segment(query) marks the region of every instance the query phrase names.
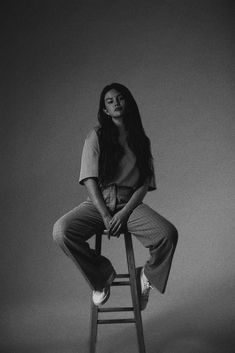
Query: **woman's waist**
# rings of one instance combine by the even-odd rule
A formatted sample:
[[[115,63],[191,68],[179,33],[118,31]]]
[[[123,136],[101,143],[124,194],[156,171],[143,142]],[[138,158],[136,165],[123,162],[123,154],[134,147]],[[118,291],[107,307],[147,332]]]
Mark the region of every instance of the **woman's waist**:
[[[101,186],[101,191],[103,195],[104,199],[105,199],[110,196],[112,197],[116,197],[117,201],[120,202],[127,202],[130,198],[134,192],[134,188],[129,186],[118,185],[114,183],[106,186]]]
[[[101,192],[103,196],[106,205],[110,211],[110,212],[114,212],[121,207],[121,208],[128,202],[135,190],[131,187],[127,186],[121,186],[114,184],[110,184],[106,186],[100,186]],[[88,197],[87,200],[90,200],[90,197]]]

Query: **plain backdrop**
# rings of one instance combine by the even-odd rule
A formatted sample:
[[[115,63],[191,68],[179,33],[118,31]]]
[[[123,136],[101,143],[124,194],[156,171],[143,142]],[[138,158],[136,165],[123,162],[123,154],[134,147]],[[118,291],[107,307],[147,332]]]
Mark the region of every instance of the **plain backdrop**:
[[[86,196],[85,189],[78,184],[82,146],[87,133],[97,122],[99,94],[105,85],[114,81],[122,83],[130,89],[138,103],[146,133],[151,138],[158,189],[146,196],[145,202],[175,224],[179,232],[179,239],[166,294],[162,295],[152,290],[148,308],[142,313],[147,353],[233,353],[235,332],[234,183],[235,168],[234,153],[234,47],[232,16],[234,8],[229,1],[191,1],[187,0],[125,1],[84,0],[70,1],[34,1],[9,2],[1,7],[1,117],[2,125],[1,148],[3,154],[1,173],[1,221],[1,353],[87,353],[89,335],[90,289],[80,273],[69,258],[54,244],[51,236],[53,224],[59,217],[84,200]],[[137,353],[136,329],[131,325],[102,326],[99,331],[98,353]],[[112,261],[117,271],[125,270],[126,265],[122,238],[104,241],[104,252]],[[110,303],[126,303],[130,301],[128,289],[113,289]],[[136,265],[144,264],[148,257],[148,251],[134,239]]]

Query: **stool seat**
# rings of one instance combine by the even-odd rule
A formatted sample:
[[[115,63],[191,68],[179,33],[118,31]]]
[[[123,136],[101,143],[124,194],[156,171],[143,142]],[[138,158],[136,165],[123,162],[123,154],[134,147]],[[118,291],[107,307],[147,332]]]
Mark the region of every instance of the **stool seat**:
[[[146,353],[145,348],[143,330],[142,319],[139,300],[137,279],[136,276],[136,272],[134,254],[131,234],[128,232],[124,232],[123,235],[124,235],[126,254],[127,261],[128,273],[122,274],[117,274],[114,281],[112,282],[111,286],[130,286],[132,302],[132,306],[128,307],[107,307],[95,306],[92,301],[91,308],[91,322],[90,345],[90,353],[95,353],[96,349],[97,335],[98,329],[98,325],[103,324],[117,324],[134,323],[136,327],[137,339],[138,343],[139,353]],[[134,318],[121,318],[117,319],[113,318],[109,319],[99,319],[99,313],[107,313],[110,312],[134,312]],[[95,245],[95,250],[97,255],[101,254],[102,234],[96,234]]]

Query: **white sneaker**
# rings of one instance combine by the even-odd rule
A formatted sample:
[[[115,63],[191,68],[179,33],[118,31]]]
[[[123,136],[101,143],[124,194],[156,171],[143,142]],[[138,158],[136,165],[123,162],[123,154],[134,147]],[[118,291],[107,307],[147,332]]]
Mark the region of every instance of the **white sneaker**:
[[[111,274],[107,281],[106,280],[106,284],[105,288],[102,289],[102,291],[93,291],[92,298],[94,305],[98,306],[101,305],[105,304],[109,298],[110,294],[110,287],[112,283],[116,276],[116,274],[115,269]]]
[[[110,293],[110,288],[109,286],[102,289],[104,290],[101,291],[93,291],[92,299],[95,306],[103,305],[109,299]]]
[[[140,309],[143,310],[146,308],[148,302],[150,291],[152,288],[151,284],[150,283],[144,273],[144,269],[143,267],[137,269],[137,274],[140,284],[140,298],[139,296],[140,304]]]

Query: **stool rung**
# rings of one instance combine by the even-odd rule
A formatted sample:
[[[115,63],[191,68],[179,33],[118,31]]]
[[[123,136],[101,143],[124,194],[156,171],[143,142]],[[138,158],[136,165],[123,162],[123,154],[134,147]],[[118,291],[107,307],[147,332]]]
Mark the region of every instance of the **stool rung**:
[[[117,312],[130,311],[134,311],[134,308],[132,307],[110,307],[108,308],[98,308],[98,311],[101,312]]]
[[[128,274],[118,274],[117,273],[116,278],[130,278],[130,275]]]
[[[130,281],[116,281],[112,282],[111,286],[121,286],[130,285]]]
[[[109,324],[124,323],[134,323],[136,322],[135,319],[105,319],[107,320],[103,319],[105,320],[97,320],[97,323],[100,324]]]

